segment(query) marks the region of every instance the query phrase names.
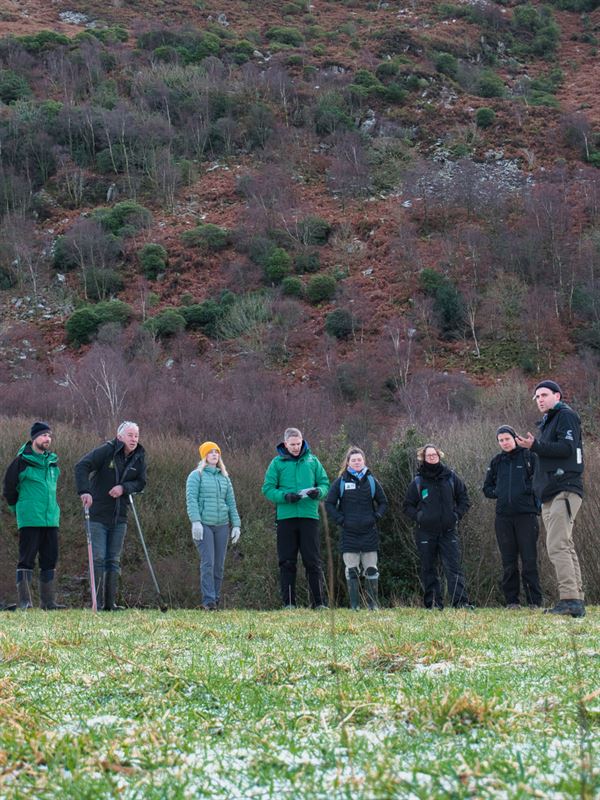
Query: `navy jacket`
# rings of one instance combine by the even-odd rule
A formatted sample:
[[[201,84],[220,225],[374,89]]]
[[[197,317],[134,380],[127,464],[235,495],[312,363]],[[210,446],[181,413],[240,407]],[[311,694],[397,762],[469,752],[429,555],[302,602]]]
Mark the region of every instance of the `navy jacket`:
[[[385,493],[379,482],[375,480],[375,495],[372,497],[370,482],[366,476],[371,473],[368,469],[366,474],[360,479],[346,471],[332,483],[325,501],[325,507],[329,515],[341,528],[340,551],[345,552],[370,552],[377,551],[379,546],[379,534],[376,523],[387,511],[388,503]],[[340,498],[340,484],[343,480],[345,486],[344,493]]]
[[[510,452],[500,452],[492,459],[487,471],[483,488],[483,492],[486,497],[496,500],[496,514],[502,516],[511,516],[521,514],[536,514],[540,512],[533,490],[533,474],[538,460],[535,453],[531,453],[526,449],[518,446]]]
[[[548,412],[538,424],[540,436],[534,443],[531,449],[538,457],[538,464],[534,475],[533,486],[536,496],[543,502],[551,499],[562,491],[571,491],[583,498],[583,452],[580,417],[567,405],[561,402]]]

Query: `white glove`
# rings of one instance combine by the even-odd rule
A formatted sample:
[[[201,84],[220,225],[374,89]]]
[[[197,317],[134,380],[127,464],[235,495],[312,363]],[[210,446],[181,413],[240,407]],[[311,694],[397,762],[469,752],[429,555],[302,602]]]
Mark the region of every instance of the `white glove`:
[[[238,526],[232,528],[231,533],[231,541],[232,545],[238,544],[237,543],[240,537],[241,531],[240,527]]]
[[[196,521],[192,523],[192,537],[195,542],[200,542],[203,538],[203,526],[200,521]]]

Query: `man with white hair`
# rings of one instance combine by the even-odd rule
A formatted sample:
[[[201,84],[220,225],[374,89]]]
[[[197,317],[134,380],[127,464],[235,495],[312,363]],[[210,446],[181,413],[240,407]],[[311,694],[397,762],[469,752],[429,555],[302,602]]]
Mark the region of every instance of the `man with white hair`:
[[[139,442],[139,428],[135,422],[125,421],[119,425],[116,438],[107,442],[84,455],[75,466],[75,481],[84,509],[89,510],[94,566],[94,575],[99,608],[103,600],[104,611],[118,610],[116,603],[117,586],[121,568],[121,556],[127,525],[128,496],[142,491],[146,484],[145,450]]]

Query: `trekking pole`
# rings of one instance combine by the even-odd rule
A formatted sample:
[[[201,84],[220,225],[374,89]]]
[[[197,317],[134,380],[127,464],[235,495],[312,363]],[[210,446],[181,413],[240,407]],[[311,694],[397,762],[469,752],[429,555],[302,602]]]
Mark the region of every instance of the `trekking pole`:
[[[167,606],[163,598],[153,569],[148,552],[142,530],[133,499],[133,495],[129,494],[129,499],[139,535],[142,546],[154,586],[156,593],[160,610],[163,614],[167,612]]]
[[[97,602],[94,567],[92,542],[90,524],[89,510],[86,506],[84,510],[88,555],[88,561],[90,580],[90,585],[92,597],[92,611],[97,613]]]

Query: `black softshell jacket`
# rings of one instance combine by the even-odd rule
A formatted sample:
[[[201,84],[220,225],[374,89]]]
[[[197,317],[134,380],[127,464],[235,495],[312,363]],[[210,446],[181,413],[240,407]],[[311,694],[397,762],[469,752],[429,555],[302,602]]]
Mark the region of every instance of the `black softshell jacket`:
[[[325,501],[325,506],[328,514],[341,528],[340,548],[341,552],[370,552],[377,551],[379,546],[379,534],[376,523],[387,512],[388,502],[382,486],[375,479],[375,494],[373,498],[370,483],[367,477],[368,472],[360,479],[346,471],[332,483]],[[340,498],[340,484],[343,480],[345,487],[343,494]]]
[[[403,506],[404,513],[417,524],[417,530],[439,534],[454,530],[457,524],[470,507],[466,486],[462,480],[446,466],[442,465],[442,469],[438,475],[432,476],[418,470],[419,482],[415,478],[408,487]]]
[[[129,457],[125,457],[123,442],[115,438],[87,453],[75,466],[75,478],[78,494],[90,493],[94,501],[90,509],[90,519],[106,525],[113,525],[126,520],[127,510],[129,503],[129,495],[141,492],[146,484],[146,475],[145,452],[140,443]],[[122,485],[125,493],[119,498],[113,498],[107,493],[116,485]]]
[[[532,482],[533,474],[537,461],[537,456],[518,446],[511,451],[498,453],[492,460],[487,470],[483,487],[483,492],[486,497],[496,500],[496,514],[500,516],[510,516],[522,514],[538,514],[538,507],[533,490]]]
[[[543,503],[563,491],[571,491],[583,498],[583,453],[580,418],[570,407],[560,401],[538,424],[541,437],[535,441],[531,449],[538,457],[538,464],[534,475],[533,486],[536,495]]]

